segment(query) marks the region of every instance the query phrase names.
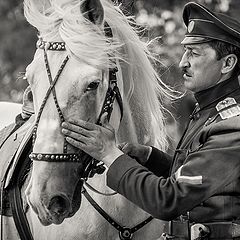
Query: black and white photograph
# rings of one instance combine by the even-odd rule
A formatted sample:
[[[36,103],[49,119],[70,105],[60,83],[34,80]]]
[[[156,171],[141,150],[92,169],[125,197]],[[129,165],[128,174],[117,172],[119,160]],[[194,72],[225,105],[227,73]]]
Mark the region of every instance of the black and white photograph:
[[[0,0],[0,240],[235,240],[240,239],[240,0]]]

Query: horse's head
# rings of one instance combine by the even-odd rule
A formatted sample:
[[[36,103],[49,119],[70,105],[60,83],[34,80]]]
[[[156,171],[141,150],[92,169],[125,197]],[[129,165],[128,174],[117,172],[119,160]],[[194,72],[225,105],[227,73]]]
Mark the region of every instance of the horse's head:
[[[62,3],[62,5],[48,7],[49,12],[43,17],[49,19],[50,24],[54,24],[58,31],[54,34],[47,32],[44,28],[39,31],[43,38],[38,41],[38,48],[32,62],[27,68],[26,75],[32,90],[36,117],[36,122],[33,134],[33,151],[31,155],[33,165],[31,179],[26,191],[29,204],[37,214],[42,224],[47,225],[52,223],[59,224],[66,218],[73,216],[80,206],[82,182],[80,178],[83,173],[85,156],[78,150],[68,144],[61,132],[61,122],[79,119],[93,122],[97,122],[101,114],[104,103],[107,108],[111,107],[105,100],[106,94],[110,84],[116,84],[109,81],[115,74],[108,69],[113,69],[115,62],[109,60],[113,49],[109,41],[110,37],[104,30],[104,15],[103,8],[99,0],[89,0],[77,5],[77,9]],[[118,104],[116,104],[113,123],[118,127],[121,114]],[[30,23],[32,14],[29,10],[32,4],[29,0],[25,5],[25,11]],[[57,11],[52,11],[54,7],[59,10],[57,18]],[[56,20],[51,22],[51,18]]]
[[[121,101],[114,101],[112,114],[110,120],[117,133],[117,141],[121,142],[125,141],[156,145],[163,149],[166,145],[166,136],[163,121],[162,106],[158,99],[171,96],[171,92],[163,83],[154,69],[149,58],[153,59],[145,43],[141,41],[131,25],[133,22],[122,14],[121,10],[113,4],[111,0],[25,0],[25,15],[30,24],[37,28],[42,39],[39,43],[33,61],[27,69],[26,76],[32,89],[36,121],[33,136],[33,152],[31,156],[33,163],[31,178],[26,193],[28,201],[44,225],[53,223],[59,224],[66,218],[73,216],[80,206],[81,202],[81,191],[82,183],[80,179],[86,166],[85,156],[78,150],[67,144],[61,132],[61,122],[81,119],[93,122],[98,121],[103,109],[111,113],[111,106],[112,96],[118,96],[116,86],[115,75],[113,69],[118,68],[117,81],[123,100],[124,112],[121,124],[120,120],[122,115]],[[91,179],[101,190],[106,188],[105,177]]]

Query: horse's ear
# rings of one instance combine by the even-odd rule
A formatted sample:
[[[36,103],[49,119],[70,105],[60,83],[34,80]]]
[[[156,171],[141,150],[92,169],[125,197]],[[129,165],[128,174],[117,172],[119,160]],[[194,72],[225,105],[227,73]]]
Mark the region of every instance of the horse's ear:
[[[103,22],[104,16],[104,12],[103,7],[100,1],[101,0],[85,0],[81,5],[81,11],[83,14],[85,18],[86,18],[93,23],[97,25],[101,25]]]

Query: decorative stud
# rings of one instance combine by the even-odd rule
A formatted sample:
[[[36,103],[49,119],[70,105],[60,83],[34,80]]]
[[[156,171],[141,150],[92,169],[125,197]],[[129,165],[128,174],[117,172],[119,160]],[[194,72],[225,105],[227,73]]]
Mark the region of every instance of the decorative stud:
[[[50,46],[50,43],[48,42],[46,42],[44,47],[46,51],[47,50],[48,50]]]
[[[36,44],[36,47],[39,48],[40,48],[41,44],[42,44],[42,40],[39,39]]]
[[[43,161],[48,161],[52,162],[56,161],[75,162],[79,162],[80,160],[80,155],[78,154],[70,154],[66,153],[58,154],[52,154],[36,153],[32,153],[28,156],[32,159],[30,160]]]
[[[36,44],[36,47],[41,49],[50,50],[60,51],[64,51],[66,50],[65,43],[63,42],[47,42],[42,40],[42,38],[39,38],[39,39]]]

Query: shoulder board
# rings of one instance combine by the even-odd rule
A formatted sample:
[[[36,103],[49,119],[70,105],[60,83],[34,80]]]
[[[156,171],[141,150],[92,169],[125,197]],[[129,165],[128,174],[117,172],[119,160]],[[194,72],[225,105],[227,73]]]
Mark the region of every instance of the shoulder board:
[[[239,105],[234,98],[230,97],[227,98],[221,101],[216,105],[216,109],[222,120],[223,119],[228,119],[235,116],[240,115],[240,107]]]

